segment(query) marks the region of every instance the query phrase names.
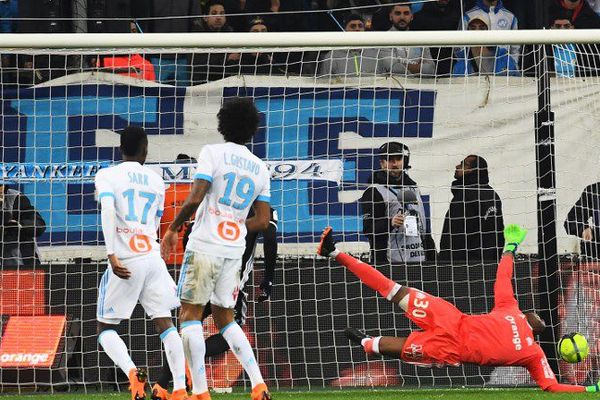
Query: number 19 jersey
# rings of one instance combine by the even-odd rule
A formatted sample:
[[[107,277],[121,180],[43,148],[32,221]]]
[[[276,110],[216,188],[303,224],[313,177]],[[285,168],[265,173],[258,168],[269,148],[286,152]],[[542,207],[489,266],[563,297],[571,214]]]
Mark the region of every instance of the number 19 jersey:
[[[99,202],[105,197],[113,198],[115,211],[114,253],[118,258],[125,259],[160,251],[157,241],[158,225],[164,209],[165,185],[163,179],[155,172],[137,162],[128,161],[98,171],[95,180],[96,192]]]
[[[194,225],[186,248],[195,252],[233,259],[242,258],[244,252],[246,231],[245,222],[250,209],[255,200],[270,202],[270,175],[266,165],[263,161],[250,152],[246,146],[228,142],[223,144],[205,145],[198,156],[198,165],[194,178],[209,181],[211,185],[204,199],[197,212]]]

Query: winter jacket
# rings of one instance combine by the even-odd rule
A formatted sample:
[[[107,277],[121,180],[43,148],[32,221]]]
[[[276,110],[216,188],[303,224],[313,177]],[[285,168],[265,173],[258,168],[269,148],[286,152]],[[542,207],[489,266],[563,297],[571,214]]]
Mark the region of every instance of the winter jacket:
[[[503,230],[504,226],[501,201],[498,195],[489,184],[487,169],[465,175],[464,180],[455,180],[452,185],[452,199],[445,217],[440,243],[439,259],[456,265],[478,263],[482,261],[497,262],[501,255],[504,244]]]
[[[34,263],[39,260],[36,249],[35,238],[43,234],[46,228],[45,222],[39,213],[35,211],[28,198],[16,190],[3,186],[4,194],[3,200],[0,204],[1,215],[0,234],[0,266],[33,266]]]
[[[583,231],[587,228],[591,228],[593,237],[591,241],[581,241],[581,253],[582,257],[592,260],[600,260],[600,182],[586,187],[580,197],[575,204],[570,210],[564,223],[565,230],[568,234],[577,236],[581,238]]]

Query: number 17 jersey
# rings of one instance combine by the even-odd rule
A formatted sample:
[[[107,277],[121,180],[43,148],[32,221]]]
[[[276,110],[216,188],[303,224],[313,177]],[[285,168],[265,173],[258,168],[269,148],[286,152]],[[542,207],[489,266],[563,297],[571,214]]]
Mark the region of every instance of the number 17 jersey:
[[[116,216],[114,238],[114,254],[121,259],[125,259],[160,251],[157,241],[157,230],[164,208],[165,186],[162,177],[149,168],[142,165],[137,162],[128,161],[98,171],[95,179],[96,193],[100,202],[105,196],[113,199]]]
[[[246,226],[245,222],[252,204],[256,201],[270,202],[270,174],[265,163],[249,151],[246,146],[228,142],[223,144],[205,145],[198,156],[198,165],[194,178],[209,181],[211,185],[204,199],[197,212],[195,222],[187,245],[187,249],[200,253],[232,259],[242,258],[245,247]]]

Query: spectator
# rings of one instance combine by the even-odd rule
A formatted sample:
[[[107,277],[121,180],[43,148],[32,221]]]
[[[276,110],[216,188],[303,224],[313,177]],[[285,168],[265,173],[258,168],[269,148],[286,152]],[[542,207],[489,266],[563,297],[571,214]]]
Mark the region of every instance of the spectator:
[[[388,49],[366,48],[361,49],[339,50],[333,50],[325,53],[319,64],[319,76],[339,76],[343,77],[352,76],[371,75],[387,73],[390,71],[391,61]],[[357,14],[349,14],[344,21],[344,27],[346,32],[360,32],[365,31],[365,24],[363,18]],[[383,54],[387,54],[387,58],[385,58],[379,56]]]
[[[417,262],[434,259],[435,249],[431,235],[427,232],[424,207],[420,192],[415,181],[408,176],[407,171],[410,167],[410,152],[408,147],[398,142],[388,142],[379,148],[380,165],[381,169],[375,172],[371,179],[371,185],[365,191],[360,200],[361,211],[363,218],[363,232],[368,238],[371,249],[371,263],[378,265],[389,263]]]
[[[45,232],[46,227],[45,222],[41,216],[34,208],[29,199],[23,194],[17,190],[8,187],[6,182],[0,181],[0,208],[2,215],[0,222],[0,266],[5,267],[12,266],[10,267],[26,266],[30,267],[39,262],[39,257],[36,246],[35,239]]]
[[[552,44],[552,53],[554,61],[553,66],[557,76],[573,78],[576,74],[577,62],[577,52],[574,44],[570,43],[566,43],[562,44]],[[551,29],[574,29],[574,26],[567,12],[562,12],[561,14],[554,17],[550,26]]]
[[[475,155],[469,155],[456,166],[452,188],[453,197],[445,217],[440,243],[440,260],[448,261],[454,264],[461,263],[471,264],[483,261],[497,263],[501,255],[504,244],[503,232],[504,228],[501,201],[498,195],[489,184],[487,161],[482,157]]]
[[[429,48],[409,47],[398,47],[391,49],[391,70],[393,74],[412,75],[433,75],[435,72],[435,66]],[[388,31],[408,31],[411,27],[414,16],[409,5],[395,5],[390,8],[389,12],[389,16],[392,26]]]
[[[551,6],[550,11],[550,15],[557,15],[564,11],[576,29],[596,29],[600,28],[600,18],[585,0],[556,0]]]
[[[456,75],[461,76],[475,74],[515,75],[519,74],[518,68],[514,60],[508,53],[507,49],[502,46],[493,46],[489,47],[477,46],[467,48],[463,48],[457,51],[456,56],[457,58],[453,66],[452,75]],[[488,30],[490,22],[486,13],[471,13],[471,18],[468,23],[468,30]]]
[[[256,74],[270,75],[273,65],[273,57],[271,53],[233,53],[228,56],[225,69],[226,71],[226,75],[258,75]],[[264,20],[260,17],[256,17],[250,21],[249,32],[261,33],[268,32],[267,26]]]
[[[417,31],[426,30],[454,30],[459,23],[461,17],[459,0],[437,0],[437,1],[425,3],[422,10],[416,14],[412,23],[412,29]],[[432,47],[430,51],[436,64],[436,76],[449,75],[451,70],[453,49],[450,47]]]
[[[586,187],[580,197],[575,204],[570,210],[564,223],[565,230],[568,234],[577,236],[581,238],[580,247],[581,256],[588,260],[600,261],[600,181]]]
[[[467,11],[463,17],[463,25],[458,29],[467,29],[470,21],[477,17],[483,20],[487,25],[489,30],[514,30],[518,29],[518,23],[517,19],[512,12],[503,7],[502,0],[477,0],[477,1],[474,7]],[[514,61],[515,64],[518,68],[520,53],[520,46],[507,46],[506,49]]]
[[[225,76],[225,65],[229,57],[235,58],[237,56],[218,51],[212,52],[194,53],[192,57],[192,80],[193,84],[199,84],[224,78]],[[221,33],[222,32],[232,32],[232,28],[228,24],[224,6],[222,2],[218,0],[214,0],[209,3],[207,12],[202,19],[194,21],[194,31],[201,32]]]
[[[150,32],[159,33],[191,32],[193,23],[191,18],[180,18],[192,15],[198,15],[201,10],[199,0],[151,0],[152,16],[154,18],[148,26]],[[162,53],[150,57],[150,60],[154,66],[157,80],[161,83],[182,86],[188,86],[190,82],[190,74],[188,56],[187,54],[176,54]]]
[[[139,54],[134,54],[130,55],[121,55],[99,56],[96,62],[96,67],[104,71],[134,78],[155,81],[156,77],[154,67],[152,63]],[[130,33],[138,33],[137,25],[133,22],[130,22]]]

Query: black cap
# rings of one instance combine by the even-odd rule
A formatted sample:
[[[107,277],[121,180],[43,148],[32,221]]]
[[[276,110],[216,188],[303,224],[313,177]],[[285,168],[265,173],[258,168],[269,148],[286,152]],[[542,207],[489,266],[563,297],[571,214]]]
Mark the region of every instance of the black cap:
[[[410,152],[409,148],[405,145],[401,143],[397,142],[388,142],[379,147],[379,154],[382,158],[385,156],[401,156],[406,157],[410,156]]]

